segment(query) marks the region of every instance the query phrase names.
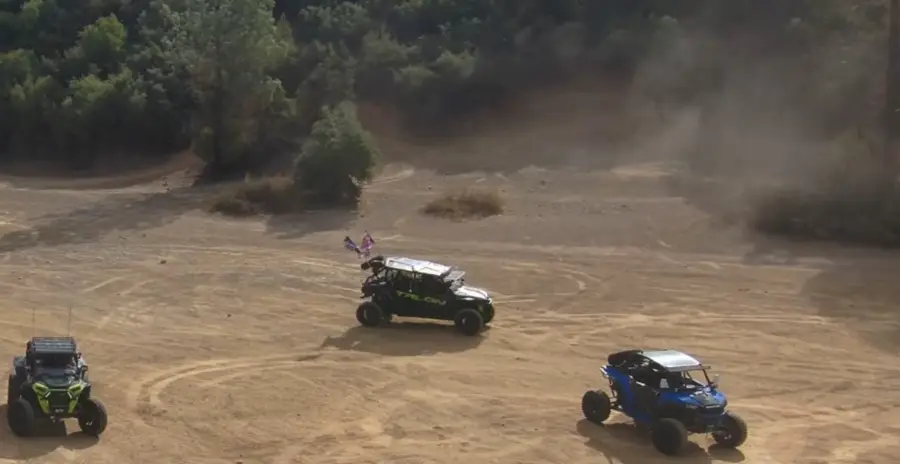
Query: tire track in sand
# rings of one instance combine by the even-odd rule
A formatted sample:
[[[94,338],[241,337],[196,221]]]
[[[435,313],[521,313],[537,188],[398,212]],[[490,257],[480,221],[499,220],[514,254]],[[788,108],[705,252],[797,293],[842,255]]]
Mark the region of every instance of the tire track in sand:
[[[230,372],[247,370],[248,376],[260,371],[262,367],[273,368],[299,364],[305,361],[317,359],[321,354],[316,352],[307,354],[291,354],[287,355],[231,358],[224,358],[194,362],[171,368],[156,369],[145,374],[138,380],[130,384],[126,391],[125,397],[126,409],[136,413],[139,422],[144,425],[149,426],[140,416],[152,414],[154,409],[158,410],[164,407],[164,403],[160,397],[163,391],[172,384],[179,381],[211,373]]]

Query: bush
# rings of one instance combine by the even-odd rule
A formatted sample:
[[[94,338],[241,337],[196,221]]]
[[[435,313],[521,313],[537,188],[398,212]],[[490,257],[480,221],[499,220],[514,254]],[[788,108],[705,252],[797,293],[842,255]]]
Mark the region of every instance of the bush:
[[[357,117],[355,106],[348,101],[332,107],[323,109],[323,115],[313,126],[311,134],[304,144],[295,166],[295,183],[302,188],[312,201],[322,206],[356,204],[362,192],[362,184],[371,180],[380,153],[371,136],[362,126]]]
[[[424,206],[422,214],[455,220],[474,219],[479,219],[501,214],[504,209],[504,202],[497,191],[470,188],[458,193],[449,193],[433,200]]]
[[[900,195],[895,189],[891,191],[871,188],[867,189],[851,189],[847,188],[817,192],[795,191],[783,191],[768,196],[758,203],[750,222],[751,227],[761,232],[802,240],[824,240],[842,243],[888,247],[900,247]]]
[[[750,224],[752,228],[765,233],[803,240],[823,240],[851,244],[888,247],[900,247],[900,187],[881,161],[877,143],[861,128],[846,132],[837,137],[824,153],[824,164],[832,168],[824,170],[804,188],[784,189],[768,193],[756,202]]]
[[[286,177],[271,178],[247,181],[225,192],[214,201],[210,208],[210,212],[223,214],[231,216],[244,217],[265,214],[281,214],[301,211],[304,204],[303,198],[291,179]]]

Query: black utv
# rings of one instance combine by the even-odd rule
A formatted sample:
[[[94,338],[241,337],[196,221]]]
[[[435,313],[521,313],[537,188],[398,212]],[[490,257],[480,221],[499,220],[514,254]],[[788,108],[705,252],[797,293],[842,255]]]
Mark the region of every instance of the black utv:
[[[427,261],[400,257],[389,257],[377,256],[361,264],[361,269],[372,272],[362,285],[362,298],[369,299],[358,306],[357,318],[363,326],[373,327],[389,322],[393,316],[452,321],[461,333],[471,336],[477,335],[494,317],[494,302],[485,290],[464,285],[465,272],[452,267]]]
[[[7,417],[9,427],[16,436],[31,436],[39,419],[57,422],[67,418],[76,418],[81,429],[85,434],[97,437],[105,431],[107,424],[107,413],[102,403],[92,397],[92,385],[88,378],[88,366],[78,349],[76,342],[73,337],[33,337],[26,345],[25,356],[15,356],[8,380]]]

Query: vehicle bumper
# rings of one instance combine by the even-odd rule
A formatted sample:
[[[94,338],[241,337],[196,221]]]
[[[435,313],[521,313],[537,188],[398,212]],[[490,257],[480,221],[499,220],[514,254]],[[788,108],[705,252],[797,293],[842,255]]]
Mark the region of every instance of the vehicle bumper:
[[[705,414],[699,413],[695,415],[685,424],[689,431],[693,433],[710,433],[720,428],[721,426],[724,415],[720,413],[718,414]]]

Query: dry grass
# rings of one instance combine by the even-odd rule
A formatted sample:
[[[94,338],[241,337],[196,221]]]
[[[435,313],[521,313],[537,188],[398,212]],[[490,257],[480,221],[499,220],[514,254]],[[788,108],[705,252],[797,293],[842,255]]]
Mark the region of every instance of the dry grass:
[[[477,219],[503,214],[504,209],[504,201],[498,192],[493,190],[469,188],[457,193],[448,193],[431,201],[422,208],[422,214],[454,220]]]
[[[233,216],[244,217],[265,214],[281,214],[301,211],[304,202],[301,195],[291,179],[287,177],[273,177],[262,179],[246,181],[226,191],[216,199],[210,207],[211,212]]]

